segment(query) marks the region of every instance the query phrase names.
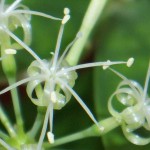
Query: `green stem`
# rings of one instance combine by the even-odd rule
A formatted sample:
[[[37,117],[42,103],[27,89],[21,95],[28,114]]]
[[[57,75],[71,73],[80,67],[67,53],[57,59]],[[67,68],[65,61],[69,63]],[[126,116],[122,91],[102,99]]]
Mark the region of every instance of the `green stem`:
[[[11,123],[10,124],[10,120],[8,118],[1,105],[0,106],[0,118],[1,122],[4,126],[8,133],[11,137],[15,137],[16,135],[16,133]]]
[[[101,15],[107,1],[108,0],[91,0],[91,1],[87,10],[81,26],[79,31],[83,33],[83,37],[77,41],[71,49],[66,58],[70,65],[76,65],[78,62],[84,47],[85,47],[86,44],[91,32],[93,29],[97,21]]]
[[[4,132],[0,131],[0,138],[6,141],[9,139],[9,136],[6,134]]]
[[[31,139],[34,139],[39,130],[43,123],[45,113],[45,109],[44,109],[40,107],[38,107],[38,111],[37,116],[31,129],[28,133],[28,137]]]
[[[55,143],[50,145],[50,143],[46,142],[45,144],[44,142],[44,147],[47,148],[61,145],[67,143],[82,139],[84,138],[97,136],[101,136],[107,133],[115,128],[119,126],[119,122],[113,117],[111,117],[99,122],[100,126],[104,127],[104,130],[103,131],[99,130],[97,126],[95,125],[92,126],[87,129],[84,130],[65,137],[63,137],[55,141]]]
[[[23,119],[21,113],[20,104],[18,96],[18,93],[16,88],[15,88],[11,90],[11,94],[14,108],[16,119],[17,127],[19,128],[17,128],[20,133],[24,132],[23,131]],[[16,82],[15,78],[11,77],[13,78],[9,77],[8,79],[9,85],[11,85],[15,83]]]
[[[3,70],[6,76],[9,83],[9,85],[10,85],[16,82],[15,75],[16,77],[16,64],[15,59],[13,55],[7,55],[7,56],[6,58],[2,60],[2,64]],[[23,132],[23,121],[21,113],[20,105],[18,96],[17,89],[15,88],[11,90],[11,93],[13,104],[16,120],[17,125],[17,129],[22,132]],[[4,33],[2,34],[1,43],[1,55],[4,56],[7,54],[5,54],[5,50],[11,48],[11,44],[10,37]]]

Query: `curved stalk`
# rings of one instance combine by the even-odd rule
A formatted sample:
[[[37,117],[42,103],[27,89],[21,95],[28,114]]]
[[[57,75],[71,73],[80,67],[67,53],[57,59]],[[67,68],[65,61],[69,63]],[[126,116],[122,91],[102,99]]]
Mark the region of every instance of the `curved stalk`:
[[[118,121],[113,117],[112,117],[105,119],[99,122],[100,125],[103,126],[104,130],[102,131],[103,130],[99,130],[99,128],[95,125],[92,126],[82,131],[66,136],[61,138],[57,140],[55,140],[55,143],[50,145],[48,142],[46,142],[44,143],[44,147],[47,148],[58,146],[64,144],[78,140],[79,140],[90,137],[98,137],[103,135],[109,132],[114,129],[120,125]]]
[[[107,3],[107,0],[91,0],[91,1],[87,10],[81,26],[79,30],[79,31],[83,33],[83,37],[76,42],[71,49],[66,58],[70,65],[76,65],[78,62],[84,47],[85,47],[86,44],[91,32],[93,29],[97,21],[101,15],[106,3]]]
[[[10,85],[16,82],[15,75],[16,77],[16,64],[15,59],[13,55],[9,55],[8,57],[7,55],[7,59],[3,59],[2,62],[2,64],[3,70],[7,78],[9,85]],[[20,131],[21,134],[23,131],[23,121],[21,111],[19,99],[17,90],[15,87],[12,91],[11,89],[11,93],[13,105],[15,114],[17,127],[18,131]],[[5,55],[5,50],[11,48],[11,44],[10,37],[4,33],[0,33],[2,34],[2,38],[0,39],[1,41],[1,54],[2,56]]]

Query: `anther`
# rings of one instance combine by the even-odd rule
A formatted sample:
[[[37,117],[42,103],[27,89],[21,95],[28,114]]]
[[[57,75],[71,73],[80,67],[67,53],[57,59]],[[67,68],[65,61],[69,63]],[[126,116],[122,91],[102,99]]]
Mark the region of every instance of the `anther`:
[[[9,55],[13,55],[17,53],[18,52],[14,49],[6,49],[5,52],[5,54]]]
[[[54,103],[56,103],[57,99],[56,93],[53,91],[51,94],[51,101]]]
[[[112,61],[108,60],[107,61],[105,65],[103,65],[103,69],[106,70],[109,66],[111,62]]]
[[[50,53],[53,57],[55,53],[54,52],[50,52]]]
[[[133,59],[132,57],[128,59],[127,63],[127,67],[131,67],[134,62],[134,57]]]
[[[47,131],[47,135],[49,143],[53,144],[54,142],[54,134],[53,133],[49,131],[48,133]]]
[[[64,13],[65,15],[69,15],[70,13],[70,12],[69,8],[64,8]]]

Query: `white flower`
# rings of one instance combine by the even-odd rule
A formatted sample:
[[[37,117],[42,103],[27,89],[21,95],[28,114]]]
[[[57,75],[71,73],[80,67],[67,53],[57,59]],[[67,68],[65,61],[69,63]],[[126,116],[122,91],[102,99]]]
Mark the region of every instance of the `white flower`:
[[[138,131],[137,129],[145,129],[146,131],[150,131],[150,97],[148,97],[147,91],[149,82],[150,74],[150,63],[149,66],[146,78],[145,83],[144,89],[136,82],[132,80],[129,80],[125,77],[116,71],[112,69],[111,70],[116,74],[124,80],[118,85],[118,86],[116,90],[112,95],[109,100],[108,105],[109,111],[111,114],[113,116],[119,121],[122,127],[123,132],[126,138],[131,142],[138,145],[144,145],[150,143],[150,138],[142,136]],[[116,100],[124,106],[122,110],[119,111],[119,107],[115,108],[113,101],[114,101]]]
[[[28,46],[31,42],[31,25],[30,21],[31,19],[31,15],[35,15],[39,16],[56,20],[60,20],[61,21],[62,19],[54,17],[50,15],[45,14],[40,12],[29,10],[29,8],[24,5],[23,5],[19,3],[23,0],[16,0],[10,5],[5,4],[5,0],[1,0],[0,3],[0,34],[1,38],[4,34],[10,35],[9,36],[14,39],[17,43],[12,44],[12,47],[10,48],[19,49],[23,47],[21,43],[17,44],[18,43],[17,39],[18,39],[12,32],[19,27],[21,27],[23,30],[23,34],[24,38],[23,40]]]

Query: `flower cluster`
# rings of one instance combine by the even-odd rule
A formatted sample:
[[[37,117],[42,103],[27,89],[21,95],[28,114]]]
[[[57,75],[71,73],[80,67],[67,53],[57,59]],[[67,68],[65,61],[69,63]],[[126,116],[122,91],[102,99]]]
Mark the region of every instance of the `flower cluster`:
[[[149,66],[145,82],[144,90],[140,84],[135,81],[131,80],[128,79],[116,71],[111,69],[113,72],[123,79],[123,80],[118,86],[116,90],[112,95],[109,100],[108,105],[109,112],[118,120],[122,127],[123,132],[126,138],[131,142],[137,145],[145,145],[149,143],[150,143],[150,138],[146,136],[140,134],[140,130],[138,129],[144,129],[149,132],[150,128],[150,98],[147,93],[150,75],[150,63]],[[124,106],[123,110],[118,111],[120,107],[118,108],[115,107],[113,101],[117,101],[116,100]]]
[[[76,70],[91,67],[101,67],[106,70],[109,66],[117,64],[125,64],[129,67],[131,66],[134,60],[133,58],[130,58],[126,61],[120,61],[112,62],[109,60],[105,62],[96,62],[78,65],[74,66],[70,66],[66,59],[65,59],[68,52],[72,46],[82,35],[79,31],[74,40],[68,45],[61,56],[59,55],[64,28],[65,24],[67,23],[70,18],[69,9],[67,8],[64,9],[64,17],[61,19],[57,18],[38,12],[29,10],[26,6],[20,4],[21,0],[16,0],[10,6],[5,5],[4,0],[1,0],[0,7],[0,34],[2,33],[13,39],[16,43],[11,45],[9,48],[4,50],[6,54],[15,54],[17,49],[23,48],[27,51],[33,56],[35,60],[31,63],[27,70],[28,77],[17,82],[11,85],[5,89],[0,91],[0,95],[7,92],[23,84],[27,83],[27,93],[30,99],[36,106],[41,107],[46,107],[46,111],[42,129],[40,137],[38,143],[36,147],[37,150],[41,150],[43,141],[46,133],[46,131],[49,143],[54,143],[53,124],[53,110],[59,110],[67,104],[70,100],[72,95],[74,97],[94,123],[95,123],[100,131],[104,131],[104,127],[99,124],[95,118],[90,110],[79,96],[73,89],[76,80],[78,76]],[[31,40],[31,36],[30,23],[31,15],[36,15],[61,21],[61,23],[57,41],[55,50],[50,60],[41,59],[28,45],[30,44]],[[22,27],[23,30],[24,40],[21,40],[12,32],[19,27]],[[9,146],[5,142],[0,139],[0,144],[7,148]],[[48,121],[49,123],[49,128],[48,132],[47,132]],[[20,147],[27,143],[21,143]],[[1,45],[3,44],[1,40]],[[6,56],[4,55],[2,58]]]

